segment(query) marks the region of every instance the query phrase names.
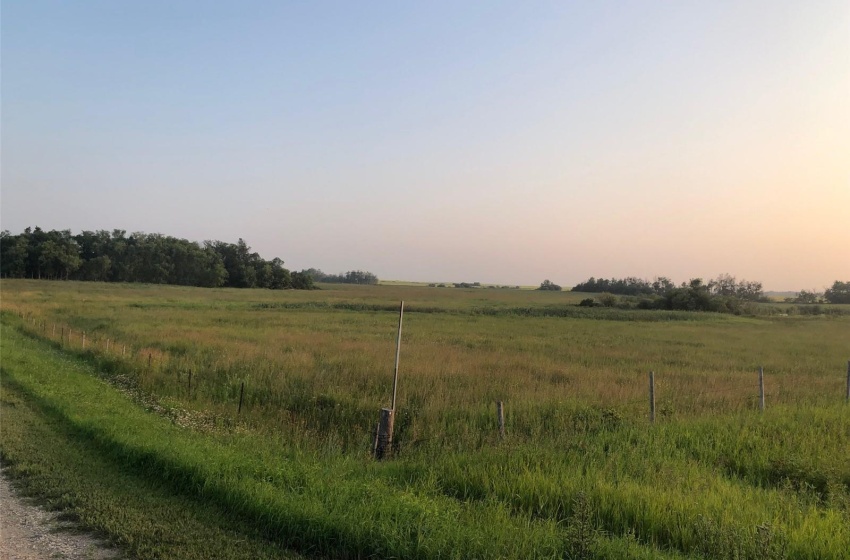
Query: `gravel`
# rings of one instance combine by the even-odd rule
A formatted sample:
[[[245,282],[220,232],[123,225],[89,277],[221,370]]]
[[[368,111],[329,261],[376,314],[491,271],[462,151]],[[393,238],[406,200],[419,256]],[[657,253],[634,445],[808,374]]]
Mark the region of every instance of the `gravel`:
[[[49,559],[88,560],[108,560],[122,558],[119,552],[91,534],[80,530],[78,525],[62,520],[59,513],[46,511],[31,500],[20,496],[3,472],[0,476],[0,560],[45,560]]]

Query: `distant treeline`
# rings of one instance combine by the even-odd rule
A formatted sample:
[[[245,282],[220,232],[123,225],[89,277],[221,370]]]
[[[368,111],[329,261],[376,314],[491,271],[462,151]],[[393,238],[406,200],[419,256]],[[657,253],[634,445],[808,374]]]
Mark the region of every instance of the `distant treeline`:
[[[786,298],[786,302],[807,304],[836,303],[850,304],[850,281],[845,282],[835,281],[831,287],[822,292],[802,290],[793,298]]]
[[[580,303],[585,306],[601,305],[608,307],[675,310],[708,311],[738,313],[747,312],[747,306],[757,302],[767,302],[761,282],[741,280],[727,274],[723,274],[706,282],[699,277],[677,286],[667,277],[659,277],[651,281],[632,277],[621,279],[590,279],[575,286],[571,291],[578,292],[600,293],[596,300],[589,298]],[[821,295],[803,290],[794,303],[850,303],[850,282],[837,281]],[[617,299],[616,295],[631,296],[631,300]]]
[[[264,260],[240,238],[236,244],[219,241],[206,241],[199,243],[160,234],[133,233],[128,236],[124,230],[85,232],[73,236],[70,230],[45,231],[37,227],[26,229],[22,234],[12,235],[8,230],[0,233],[0,272],[5,277],[115,282],[135,282],[210,287],[264,288],[275,289],[313,289],[313,278],[304,272],[291,272],[285,268],[281,259]]]
[[[647,296],[651,295],[664,296],[678,287],[667,277],[657,277],[652,281],[631,277],[620,279],[596,279],[592,277],[585,282],[573,286],[572,291],[598,293],[605,292],[618,295]],[[694,279],[688,282],[683,282],[678,288],[685,289],[693,286],[695,282],[706,290],[709,294],[727,297],[735,297],[744,301],[765,301],[762,283],[743,280],[737,281],[735,277],[725,274],[721,274],[715,279],[711,279],[706,283],[701,279]]]
[[[375,285],[379,283],[378,277],[373,273],[359,270],[336,274],[328,274],[318,269],[310,268],[302,272],[311,277],[315,282],[336,283]]]

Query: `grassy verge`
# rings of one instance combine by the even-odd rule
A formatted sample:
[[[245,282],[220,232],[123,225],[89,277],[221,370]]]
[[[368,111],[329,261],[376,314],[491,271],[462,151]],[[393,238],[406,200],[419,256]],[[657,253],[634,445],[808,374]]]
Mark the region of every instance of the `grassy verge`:
[[[192,560],[212,558],[239,560],[262,559],[295,559],[301,557],[266,540],[249,526],[201,503],[172,493],[169,487],[154,479],[139,477],[123,471],[112,461],[106,460],[68,432],[63,422],[40,411],[4,379],[0,389],[0,425],[2,461],[6,474],[16,479],[17,485],[31,495],[40,497],[46,507],[61,510],[82,525],[103,535],[133,558],[158,559],[164,558]]]
[[[101,475],[86,472],[73,482],[61,483],[37,482],[59,478],[50,466],[66,460],[80,462],[79,472],[86,457],[97,457],[107,471],[119,471],[154,486],[188,508],[196,500],[208,505],[225,518],[250,525],[256,535],[292,549],[338,557],[469,558],[561,558],[573,543],[583,543],[581,538],[572,538],[559,522],[517,512],[501,501],[458,501],[426,483],[399,486],[385,476],[386,467],[347,457],[311,457],[280,443],[260,439],[250,434],[200,434],[176,426],[166,419],[141,410],[102,381],[82,362],[71,359],[44,344],[4,327],[3,334],[3,379],[9,405],[43,421],[29,423],[31,430],[51,427],[69,437],[69,446],[34,447],[22,444],[26,437],[3,434],[3,455],[19,475],[27,476],[36,491],[62,492],[87,524],[105,531],[143,557],[174,556],[167,550],[171,539],[159,539],[159,550],[138,542],[147,534],[176,535],[173,531],[140,518],[118,526],[113,519],[126,519],[125,508],[117,500],[97,497],[86,503],[84,496],[96,486]],[[628,538],[598,536],[594,541],[595,554],[602,558],[643,558],[666,557],[661,551],[641,545]],[[24,435],[26,422],[10,422]],[[194,528],[182,527],[180,534],[191,535]],[[127,481],[114,477],[115,485]]]

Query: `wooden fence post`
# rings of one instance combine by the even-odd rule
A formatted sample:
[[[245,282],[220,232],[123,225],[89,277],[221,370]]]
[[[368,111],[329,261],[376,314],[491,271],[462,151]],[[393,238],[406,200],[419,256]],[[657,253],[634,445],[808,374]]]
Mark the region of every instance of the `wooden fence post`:
[[[108,354],[109,351],[110,341],[111,340],[107,338],[106,341],[106,349],[105,349]]]
[[[393,380],[391,408],[381,408],[380,419],[377,430],[376,441],[374,447],[374,455],[376,459],[380,460],[384,458],[390,451],[393,438],[394,420],[396,407],[401,338],[404,306],[404,300],[400,302],[397,338],[397,344]]]
[[[86,334],[84,331],[82,334],[82,349],[85,349],[86,341]]]
[[[505,438],[505,430],[504,407],[502,400],[496,402],[497,408],[497,419],[500,436],[501,438]]]
[[[122,358],[124,358],[126,353],[126,344],[122,345]]]
[[[54,337],[55,337],[56,324],[54,323],[53,322],[52,328],[52,332],[51,336]]]
[[[649,377],[649,393],[650,415],[650,420],[653,424],[655,422],[656,412],[655,399],[654,376],[654,372],[650,370]]]
[[[379,460],[383,459],[389,452],[391,448],[394,420],[394,411],[388,407],[381,410],[377,436],[377,444],[375,447],[375,458]]]
[[[764,379],[764,371],[761,365],[759,368],[759,403],[760,411],[764,413],[765,407],[765,402]]]

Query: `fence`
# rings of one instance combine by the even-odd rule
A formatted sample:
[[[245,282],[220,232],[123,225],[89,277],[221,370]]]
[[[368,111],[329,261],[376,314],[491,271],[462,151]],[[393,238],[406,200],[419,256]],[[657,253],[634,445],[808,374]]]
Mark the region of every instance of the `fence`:
[[[163,371],[170,357],[165,353],[149,348],[136,348],[108,337],[97,337],[57,322],[49,322],[30,313],[17,312],[25,328],[32,334],[52,341],[64,349],[77,349],[90,355],[95,355],[120,362],[140,375]],[[727,402],[740,401],[750,402],[763,414],[773,394],[766,391],[770,377],[763,367],[758,367],[750,381],[728,384],[721,388],[699,391],[686,396],[695,399],[718,396]],[[396,417],[396,405],[403,310],[403,301],[399,313],[399,321],[392,394],[392,407],[380,409],[379,419],[372,434],[372,454],[379,459],[390,455],[393,448],[393,430]],[[659,409],[657,401],[659,396],[657,381],[665,379],[663,375],[657,376],[655,371],[649,371],[646,397],[618,402],[614,405],[626,409],[633,407],[644,407],[651,425],[667,414],[663,408]],[[175,370],[174,382],[179,392],[184,394],[188,400],[193,398],[193,369],[170,368]],[[507,402],[497,400],[494,418],[499,437],[503,439],[507,436],[506,419]],[[234,398],[233,407],[237,418],[241,415],[246,403],[246,383],[242,379],[238,385],[238,397]],[[843,400],[850,405],[850,361],[848,359]],[[198,372],[194,372],[195,387],[199,383]],[[185,385],[185,393],[179,389]],[[182,373],[186,374],[184,383]]]

